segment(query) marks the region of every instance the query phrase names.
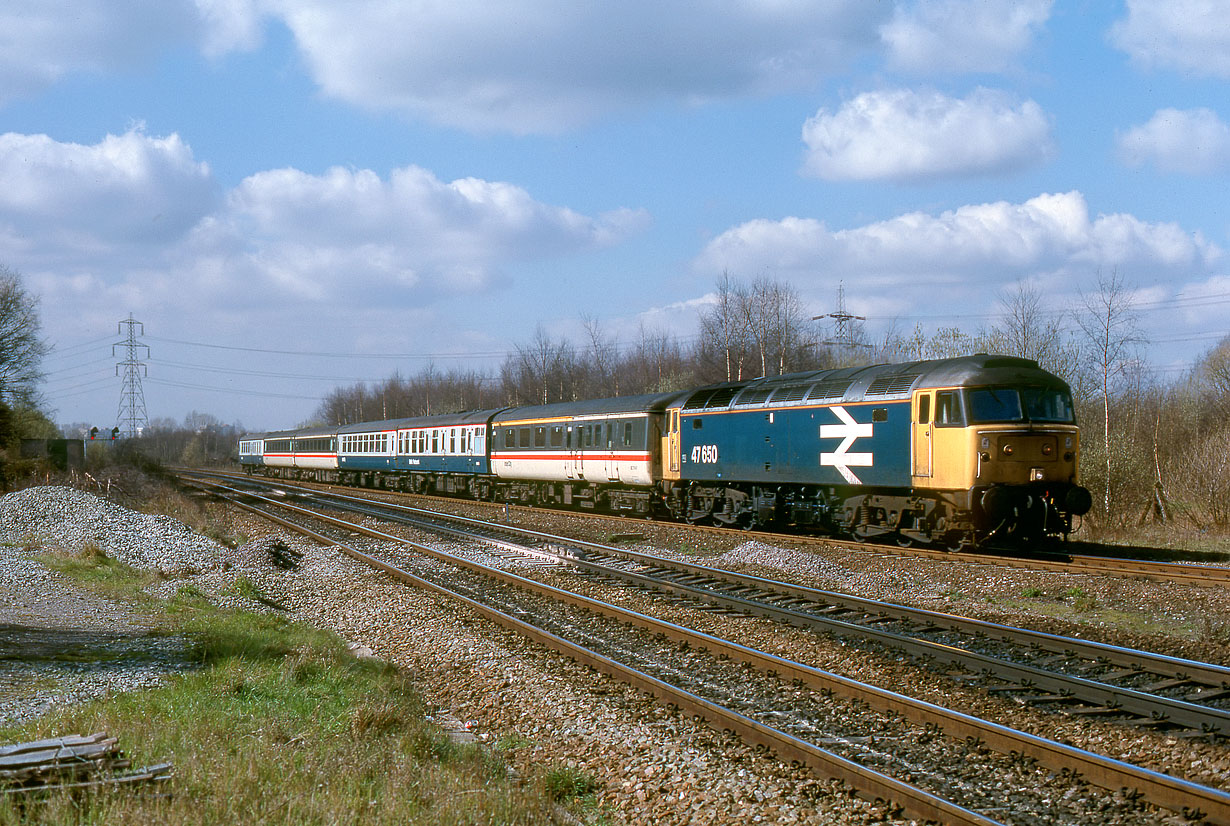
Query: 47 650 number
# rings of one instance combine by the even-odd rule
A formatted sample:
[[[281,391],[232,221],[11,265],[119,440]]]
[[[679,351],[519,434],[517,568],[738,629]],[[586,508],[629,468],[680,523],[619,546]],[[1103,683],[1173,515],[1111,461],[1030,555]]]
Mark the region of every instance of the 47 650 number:
[[[712,464],[718,462],[718,449],[717,445],[697,445],[692,447],[691,458],[692,463],[707,463]]]

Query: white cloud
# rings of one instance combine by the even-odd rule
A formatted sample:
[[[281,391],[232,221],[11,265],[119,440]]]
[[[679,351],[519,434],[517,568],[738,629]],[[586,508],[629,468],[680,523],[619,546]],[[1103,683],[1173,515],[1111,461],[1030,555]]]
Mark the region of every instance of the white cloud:
[[[912,71],[993,72],[1008,68],[1028,47],[1049,18],[1052,0],[916,0],[898,5],[892,19],[881,27],[880,35],[890,52],[890,60],[897,67]]]
[[[686,6],[642,0],[614,4],[565,2],[456,0],[449,3],[408,3],[400,0],[57,0],[13,0],[0,11],[0,101],[40,90],[72,73],[113,71],[145,63],[169,48],[189,42],[211,57],[258,46],[266,24],[275,20],[289,28],[312,79],[328,97],[374,110],[399,112],[445,125],[479,131],[558,132],[624,110],[661,105],[685,105],[814,88],[825,75],[842,70],[855,58],[879,48],[878,27],[889,18],[891,5],[852,0],[805,3],[776,0],[710,0]]]
[[[832,231],[818,220],[793,217],[775,221],[760,219],[734,227],[711,241],[693,264],[700,272],[748,274],[771,272],[809,286],[830,285],[843,278],[872,288],[887,300],[932,305],[939,301],[966,306],[970,297],[936,294],[936,285],[961,284],[963,289],[1008,284],[1027,276],[1060,272],[1089,274],[1101,266],[1152,273],[1205,272],[1221,260],[1221,249],[1171,223],[1148,223],[1126,214],[1092,216],[1080,192],[1041,195],[1020,204],[1002,202],[971,205],[937,215],[915,212],[852,229]]]
[[[346,288],[377,284],[391,290],[416,286],[443,291],[468,291],[487,284],[500,265],[616,243],[647,224],[645,212],[621,209],[594,218],[534,200],[524,189],[505,183],[466,178],[445,183],[418,166],[396,169],[386,181],[371,171],[334,168],[317,177],[294,169],[273,170],[248,177],[232,194],[224,223],[266,276],[307,297],[343,296]]]
[[[1048,118],[1034,101],[1017,102],[1004,94],[980,88],[962,100],[934,92],[900,90],[863,93],[833,112],[823,108],[804,124],[802,136],[809,149],[804,172],[827,180],[858,180],[881,179],[907,181],[1011,171],[1043,161],[1051,151]]]
[[[249,301],[273,298],[392,304],[423,303],[439,293],[470,293],[487,286],[507,267],[616,244],[647,226],[649,218],[643,210],[619,209],[593,217],[536,200],[525,190],[509,183],[466,178],[444,183],[422,167],[403,167],[382,178],[371,170],[334,168],[316,176],[294,169],[269,170],[250,176],[223,198],[208,170],[177,135],[154,137],[134,131],[89,146],[57,142],[44,135],[0,134],[0,261],[38,279],[50,296],[79,294],[82,285],[105,285],[125,300],[159,301],[183,311],[225,306],[239,292]]]
[[[1117,137],[1118,153],[1125,164],[1135,167],[1152,162],[1162,171],[1198,175],[1230,171],[1230,128],[1210,109],[1179,110],[1168,108],[1157,111],[1147,123],[1132,128]]]
[[[45,135],[0,134],[0,227],[23,239],[29,253],[43,260],[75,260],[79,263],[123,249],[160,244],[180,236],[214,207],[214,185],[207,165],[195,160],[191,149],[176,134],[156,139],[136,130],[119,136],[109,135],[93,146],[58,142]]]
[[[1230,78],[1230,15],[1223,0],[1127,0],[1128,16],[1115,23],[1110,32],[1110,40],[1142,66],[1175,69],[1195,75]]]
[[[109,71],[139,65],[173,42],[195,38],[199,21],[192,3],[185,0],[7,0],[0,8],[0,102],[37,92],[73,72]]]
[[[805,3],[742,0],[683,5],[643,0],[615,3],[456,0],[450,3],[409,4],[396,0],[359,0],[341,4],[328,0],[280,0],[278,12],[293,33],[314,78],[328,96],[375,109],[395,109],[442,124],[469,129],[526,133],[559,131],[622,109],[663,103],[692,103],[813,87],[819,78],[876,44],[876,27],[888,12],[887,7],[857,0]]]
[[[254,49],[259,43],[263,11],[258,6],[259,0],[193,0],[198,12],[201,25],[201,41],[204,52],[208,55],[215,56],[234,49]]]

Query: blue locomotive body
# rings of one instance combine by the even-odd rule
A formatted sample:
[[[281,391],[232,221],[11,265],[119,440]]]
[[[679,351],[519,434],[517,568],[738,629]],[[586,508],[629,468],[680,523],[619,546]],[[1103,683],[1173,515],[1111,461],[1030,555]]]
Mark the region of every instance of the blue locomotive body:
[[[681,414],[680,443],[681,480],[707,482],[733,481],[760,484],[907,486],[910,482],[909,449],[910,402],[896,402],[748,409],[709,413]]]

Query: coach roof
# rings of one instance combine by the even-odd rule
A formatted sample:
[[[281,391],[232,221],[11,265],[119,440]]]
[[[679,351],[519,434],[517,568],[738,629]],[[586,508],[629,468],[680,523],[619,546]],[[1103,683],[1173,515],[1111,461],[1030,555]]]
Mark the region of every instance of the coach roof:
[[[484,409],[445,414],[363,422],[346,425],[336,428],[337,434],[367,433],[409,429],[423,429],[435,427],[458,426],[469,426],[486,424],[492,414],[500,409]]]
[[[680,396],[678,392],[663,394],[646,394],[600,399],[511,408],[502,411],[493,418],[493,424],[501,424],[518,421],[578,417],[589,417],[633,413],[662,413],[670,401]]]

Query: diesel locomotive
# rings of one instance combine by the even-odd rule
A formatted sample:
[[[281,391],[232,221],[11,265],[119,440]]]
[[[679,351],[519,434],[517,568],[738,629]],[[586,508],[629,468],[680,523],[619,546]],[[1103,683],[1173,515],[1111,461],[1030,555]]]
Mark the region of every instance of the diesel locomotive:
[[[777,528],[950,547],[1068,535],[1093,501],[1078,481],[1080,438],[1068,385],[1030,360],[996,355],[975,356],[810,372],[716,384],[688,391],[487,410],[250,435],[239,440],[239,461],[249,471],[276,477],[619,513],[748,528]]]

